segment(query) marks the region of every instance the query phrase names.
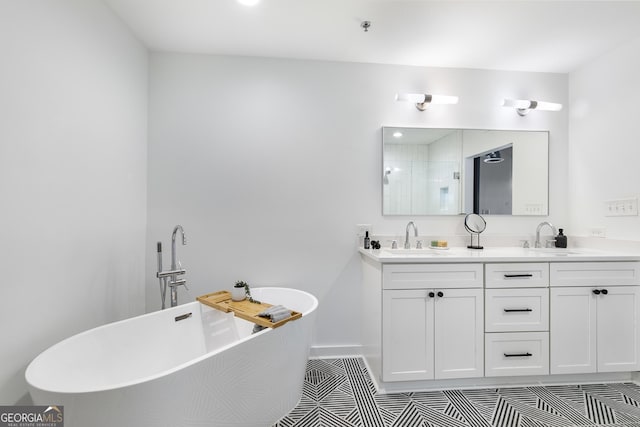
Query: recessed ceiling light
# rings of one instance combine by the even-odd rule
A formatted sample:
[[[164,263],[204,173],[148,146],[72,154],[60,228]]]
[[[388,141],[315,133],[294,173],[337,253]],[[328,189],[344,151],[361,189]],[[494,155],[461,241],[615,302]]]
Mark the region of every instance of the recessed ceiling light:
[[[246,6],[253,6],[259,3],[261,1],[259,0],[236,0],[241,4],[242,4]]]

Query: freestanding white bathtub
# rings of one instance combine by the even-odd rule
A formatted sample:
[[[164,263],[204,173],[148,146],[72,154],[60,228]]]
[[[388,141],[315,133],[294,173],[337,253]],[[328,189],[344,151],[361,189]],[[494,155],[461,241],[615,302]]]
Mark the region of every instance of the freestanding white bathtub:
[[[287,288],[256,288],[251,291],[255,299],[274,304],[280,304],[304,314],[301,318],[274,329],[268,329],[252,334],[254,324],[195,302],[110,324],[81,333],[56,344],[38,356],[28,367],[25,374],[34,403],[40,405],[64,405],[65,427],[137,427],[242,426],[251,427],[270,426],[296,406],[301,396],[317,301],[312,294]],[[190,317],[175,319],[191,313]]]

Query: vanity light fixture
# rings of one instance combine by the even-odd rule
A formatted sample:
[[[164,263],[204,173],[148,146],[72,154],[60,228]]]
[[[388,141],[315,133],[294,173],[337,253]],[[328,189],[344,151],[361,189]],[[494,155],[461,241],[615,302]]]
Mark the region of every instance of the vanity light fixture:
[[[528,100],[522,100],[504,99],[502,104],[504,107],[508,107],[515,108],[517,112],[521,117],[527,115],[530,110],[534,109],[538,110],[553,111],[559,111],[563,108],[562,104],[548,102]]]
[[[399,131],[397,131],[393,133],[393,136],[396,138],[401,138],[403,135],[403,133]]]
[[[415,103],[417,109],[421,111],[425,111],[429,104],[458,104],[458,97],[456,96],[441,95],[423,94],[396,94],[395,101],[406,101],[410,102]]]

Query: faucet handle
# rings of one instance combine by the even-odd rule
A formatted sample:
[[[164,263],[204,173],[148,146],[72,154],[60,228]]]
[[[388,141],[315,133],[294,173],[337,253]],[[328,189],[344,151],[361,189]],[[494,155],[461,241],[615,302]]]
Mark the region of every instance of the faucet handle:
[[[184,279],[178,279],[180,280],[171,281],[169,282],[169,286],[172,287],[185,286],[186,289],[186,280]]]
[[[422,240],[417,240],[416,243],[416,249],[422,249],[423,247],[423,245]]]
[[[528,240],[521,240],[522,246],[524,248],[530,248],[530,245]]]
[[[548,239],[547,241],[546,239],[545,247],[547,248],[551,248],[555,246],[556,239]]]
[[[397,249],[398,247],[397,240],[393,239],[395,240],[391,240],[391,249]]]

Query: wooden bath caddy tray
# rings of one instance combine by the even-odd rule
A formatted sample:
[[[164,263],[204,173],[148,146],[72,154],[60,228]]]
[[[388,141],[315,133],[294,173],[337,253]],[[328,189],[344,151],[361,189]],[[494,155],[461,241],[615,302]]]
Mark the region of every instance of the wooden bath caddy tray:
[[[242,301],[233,301],[231,298],[231,293],[227,291],[218,291],[216,292],[200,296],[196,298],[201,303],[225,312],[234,312],[234,315],[243,319],[265,327],[276,328],[292,320],[296,320],[302,316],[302,313],[293,311],[291,316],[274,323],[268,319],[257,315],[273,305],[265,303],[253,303],[246,299]]]

